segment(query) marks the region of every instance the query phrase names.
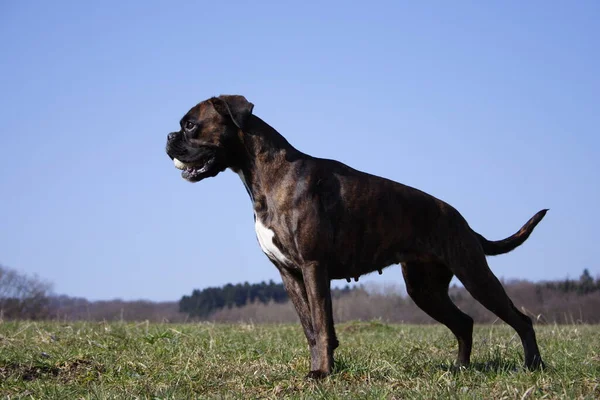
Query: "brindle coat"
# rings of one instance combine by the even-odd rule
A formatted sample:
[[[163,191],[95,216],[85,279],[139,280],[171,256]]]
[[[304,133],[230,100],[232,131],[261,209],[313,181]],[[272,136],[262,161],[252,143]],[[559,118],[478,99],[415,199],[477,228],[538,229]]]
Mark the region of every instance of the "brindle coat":
[[[539,211],[515,234],[501,241],[489,241],[471,229],[459,212],[445,202],[414,188],[380,177],[357,171],[337,161],[312,157],[297,150],[274,129],[252,113],[253,105],[241,96],[218,96],[197,104],[180,121],[181,129],[168,135],[167,152],[187,180],[196,182],[229,168],[240,175],[252,200],[258,238],[262,248],[280,272],[285,287],[299,315],[311,351],[311,369],[308,377],[320,378],[332,373],[333,353],[338,344],[333,323],[330,284],[331,279],[351,279],[400,262],[408,293],[418,306],[453,332],[458,341],[457,365],[469,365],[471,352],[473,320],[455,306],[448,296],[449,282],[455,274],[473,297],[516,330],[522,340],[527,368],[539,368],[542,362],[531,320],[515,307],[488,266],[486,256],[509,252],[524,242],[548,210]]]

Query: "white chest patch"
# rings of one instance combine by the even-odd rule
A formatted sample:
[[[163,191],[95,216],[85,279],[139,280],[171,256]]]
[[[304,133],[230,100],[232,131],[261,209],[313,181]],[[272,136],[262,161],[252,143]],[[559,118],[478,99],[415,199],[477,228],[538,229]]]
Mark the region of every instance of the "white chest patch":
[[[255,225],[256,234],[261,248],[266,255],[271,259],[285,265],[289,264],[290,260],[277,248],[273,242],[273,240],[275,233],[263,225],[259,218],[256,218]]]
[[[273,239],[275,235],[274,231],[266,227],[255,214],[255,230],[259,244],[263,252],[272,260],[284,265],[290,264],[290,261],[273,242]],[[246,179],[242,171],[240,169],[237,173],[244,185],[250,197],[252,202],[254,202],[254,197]]]

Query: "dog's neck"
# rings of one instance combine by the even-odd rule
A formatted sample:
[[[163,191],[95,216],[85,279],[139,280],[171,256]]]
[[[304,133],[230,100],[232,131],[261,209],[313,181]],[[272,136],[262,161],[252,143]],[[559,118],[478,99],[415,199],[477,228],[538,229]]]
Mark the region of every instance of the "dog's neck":
[[[260,193],[265,195],[276,189],[281,179],[276,178],[284,176],[290,167],[292,162],[300,158],[307,156],[296,149],[280,134],[273,128],[258,117],[251,115],[248,119],[243,129],[238,132],[240,143],[236,156],[236,165],[230,168],[241,177],[256,210],[266,206],[266,204],[259,204],[266,200],[256,194]]]

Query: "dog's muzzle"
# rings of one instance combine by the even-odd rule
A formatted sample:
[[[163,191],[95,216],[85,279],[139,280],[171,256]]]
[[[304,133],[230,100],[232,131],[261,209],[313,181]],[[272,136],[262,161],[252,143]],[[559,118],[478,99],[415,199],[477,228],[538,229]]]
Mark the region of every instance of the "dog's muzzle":
[[[215,176],[224,169],[219,165],[218,158],[219,153],[217,147],[209,145],[196,148],[188,146],[182,139],[181,132],[171,132],[167,137],[166,153],[172,159],[176,168],[182,171],[182,177],[186,180],[192,182],[197,182],[205,178]]]

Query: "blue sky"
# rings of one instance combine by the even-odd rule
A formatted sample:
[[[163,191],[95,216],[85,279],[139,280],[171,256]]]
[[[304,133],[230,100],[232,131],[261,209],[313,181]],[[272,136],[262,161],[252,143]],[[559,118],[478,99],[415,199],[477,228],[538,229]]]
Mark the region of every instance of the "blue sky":
[[[275,127],[296,147],[312,155],[338,159],[358,169],[381,175],[427,191],[455,206],[478,232],[492,240],[513,234],[531,215],[543,208],[552,209],[527,242],[513,253],[488,259],[498,277],[538,280],[579,276],[584,267],[600,275],[597,257],[600,193],[600,3],[596,1],[558,2],[395,2],[184,2],[62,2],[2,1],[0,11],[0,263],[54,282],[55,292],[95,299],[129,299],[176,300],[194,288],[280,278],[256,242],[250,201],[238,177],[229,171],[195,185],[183,181],[164,152],[166,134],[177,127],[180,117],[197,102],[217,94],[242,94],[255,104],[254,113]],[[402,283],[400,267],[393,266],[360,282]]]

